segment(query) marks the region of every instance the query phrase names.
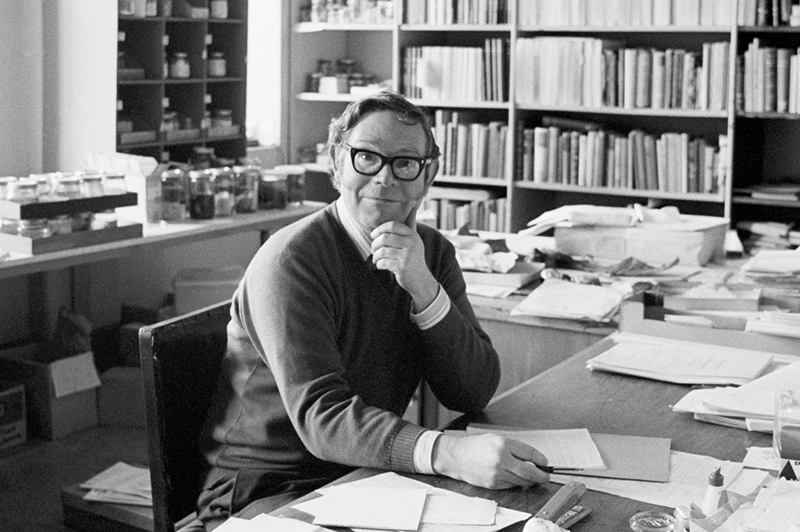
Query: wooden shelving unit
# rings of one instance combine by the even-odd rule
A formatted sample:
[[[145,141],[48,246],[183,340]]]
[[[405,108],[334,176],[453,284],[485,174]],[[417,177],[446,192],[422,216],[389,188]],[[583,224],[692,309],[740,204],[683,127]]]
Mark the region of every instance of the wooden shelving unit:
[[[117,151],[152,157],[159,161],[188,162],[195,146],[214,147],[216,157],[235,160],[245,155],[247,142],[245,126],[246,111],[247,47],[247,0],[228,0],[227,18],[190,18],[175,6],[171,12],[164,12],[164,2],[159,2],[157,16],[139,17],[120,14],[118,18],[118,51],[122,54],[118,62],[117,103],[118,120]],[[187,53],[190,77],[180,78],[170,75],[169,64],[175,52]],[[220,109],[231,110],[233,127],[212,129],[210,113]],[[225,76],[209,75],[209,59],[214,52],[222,52],[226,67]],[[172,112],[177,112],[177,128],[167,125]],[[133,134],[120,130],[120,123],[133,125]],[[192,1],[192,5],[205,8],[209,5]]]

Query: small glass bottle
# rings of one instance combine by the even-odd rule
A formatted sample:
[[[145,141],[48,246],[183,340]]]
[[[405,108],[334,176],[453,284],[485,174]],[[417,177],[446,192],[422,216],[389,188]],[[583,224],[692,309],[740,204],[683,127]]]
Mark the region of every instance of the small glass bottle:
[[[106,195],[115,195],[127,193],[127,187],[124,174],[112,174],[105,176],[104,185],[104,191]]]
[[[49,225],[49,220],[45,218],[40,219],[20,219],[18,222],[17,232],[19,236],[30,238],[42,238],[49,237],[51,233]]]
[[[216,109],[212,112],[211,121],[211,127],[229,127],[233,125],[233,115],[232,110],[228,109]]]
[[[10,183],[6,194],[6,198],[17,203],[24,204],[34,203],[38,202],[38,184],[35,180],[27,178],[22,178]]]
[[[172,56],[169,65],[169,76],[175,78],[189,78],[191,74],[190,64],[188,58],[188,54],[185,52],[175,52]]]
[[[54,189],[54,195],[61,200],[81,198],[81,178],[79,175],[69,174],[61,174],[56,177],[56,183]]]
[[[7,218],[0,218],[0,233],[12,234],[17,235],[17,219]],[[0,200],[8,200],[8,192],[17,178],[13,176],[0,177]]]
[[[252,165],[247,165],[243,166],[236,166],[233,168],[234,172],[234,183],[235,209],[237,213],[254,212],[258,209],[259,182],[261,177],[261,173],[259,167]]]
[[[85,174],[81,180],[81,196],[86,198],[103,196],[105,192],[103,184],[103,175],[99,173]]]
[[[259,208],[264,209],[285,209],[288,203],[288,192],[286,175],[284,174],[267,170],[262,173],[259,189]]]
[[[208,170],[191,170],[188,175],[190,184],[190,207],[189,211],[191,219],[210,219],[214,218],[215,201],[213,185],[213,174]]]
[[[234,174],[231,168],[225,167],[212,171],[214,174],[214,217],[223,217],[232,215],[234,212]]]
[[[161,177],[162,209],[162,220],[167,221],[182,221],[188,218],[189,214],[188,207],[188,193],[185,173],[179,169],[173,169],[162,172]]]
[[[219,51],[211,52],[211,56],[208,61],[208,77],[226,77],[226,60],[223,52]]]

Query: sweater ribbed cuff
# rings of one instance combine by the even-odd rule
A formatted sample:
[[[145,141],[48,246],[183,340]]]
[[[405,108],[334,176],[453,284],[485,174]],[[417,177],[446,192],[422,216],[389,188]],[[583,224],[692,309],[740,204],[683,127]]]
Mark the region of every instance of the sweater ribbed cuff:
[[[411,424],[404,424],[397,432],[390,443],[389,454],[389,469],[393,471],[406,472],[415,473],[413,457],[413,451],[417,439],[425,429],[421,427]]]

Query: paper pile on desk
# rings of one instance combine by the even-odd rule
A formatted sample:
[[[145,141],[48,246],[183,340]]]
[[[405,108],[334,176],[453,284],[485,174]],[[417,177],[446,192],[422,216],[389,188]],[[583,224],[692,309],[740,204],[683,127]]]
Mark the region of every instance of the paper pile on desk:
[[[529,315],[541,317],[586,320],[597,322],[609,322],[615,316],[623,299],[628,292],[625,287],[619,286],[601,286],[585,284],[579,284],[559,279],[546,279],[511,311],[511,315]]]
[[[307,523],[294,519],[289,518],[275,517],[265,514],[261,514],[249,520],[235,517],[231,517],[214,530],[217,532],[262,532],[270,530],[278,530],[282,532],[330,532],[330,529]]]
[[[85,500],[142,506],[152,506],[152,495],[149,469],[130,465],[119,462],[109,468],[82,483],[81,488],[90,490],[83,496]]]
[[[773,353],[714,346],[707,344],[620,333],[613,336],[615,342],[613,346],[599,355],[587,361],[587,368],[592,369],[619,373],[679,384],[744,384],[760,376],[773,360]]]
[[[389,472],[348,483],[318,490],[324,496],[297,504],[294,508],[314,516],[314,523],[320,525],[343,526],[354,529],[361,527],[374,530],[416,530],[420,532],[451,531],[493,532],[530,517],[529,513],[498,507],[494,501],[466,496],[436,487]]]
[[[795,387],[800,380],[800,362],[793,362],[739,387],[721,387],[692,390],[672,407],[674,411],[693,413],[698,420],[761,432],[773,432],[776,391]]]

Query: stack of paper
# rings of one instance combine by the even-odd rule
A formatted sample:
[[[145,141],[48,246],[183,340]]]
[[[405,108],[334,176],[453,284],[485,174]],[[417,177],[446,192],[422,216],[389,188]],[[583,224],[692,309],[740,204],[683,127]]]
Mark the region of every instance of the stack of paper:
[[[152,506],[152,495],[149,469],[130,465],[119,462],[104,471],[82,483],[81,488],[89,490],[84,496],[85,500],[144,506]]]
[[[249,520],[235,517],[231,517],[215,530],[218,532],[263,532],[269,530],[278,530],[282,532],[330,532],[330,530],[316,525],[310,524],[294,519],[289,518],[275,517],[265,514],[261,514]]]
[[[594,370],[600,370],[638,376],[651,379],[682,384],[744,384],[760,376],[773,359],[772,353],[717,346],[637,335],[618,334],[614,336],[616,342],[611,348],[587,362],[587,368]]]
[[[800,362],[793,362],[739,387],[721,387],[693,390],[672,407],[675,411],[693,413],[698,420],[761,432],[772,432],[774,423],[775,401],[775,393],[782,389],[796,387],[800,379]]]
[[[451,531],[493,532],[528,518],[530,514],[500,507],[494,501],[466,496],[433,486],[389,472],[348,483],[319,490],[321,497],[297,504],[294,508],[314,516],[314,524],[378,530],[416,530],[426,532],[446,530]]]
[[[617,312],[622,301],[627,292],[622,289],[612,286],[601,286],[575,283],[559,279],[550,278],[545,280],[511,311],[511,315],[528,315],[552,318],[561,318],[577,320],[588,320],[596,322],[609,322]]]
[[[800,313],[795,313],[768,311],[763,311],[756,316],[748,319],[745,326],[745,331],[758,332],[764,334],[783,336],[796,338],[800,338]]]

